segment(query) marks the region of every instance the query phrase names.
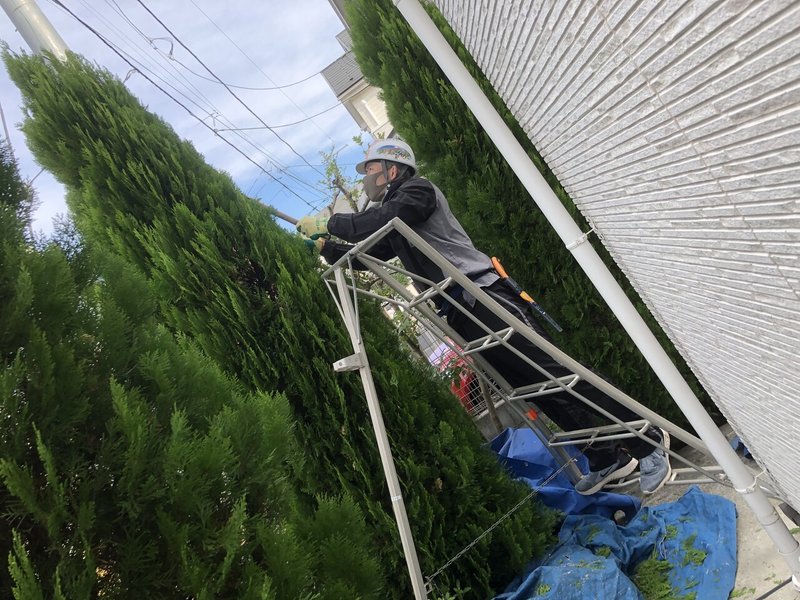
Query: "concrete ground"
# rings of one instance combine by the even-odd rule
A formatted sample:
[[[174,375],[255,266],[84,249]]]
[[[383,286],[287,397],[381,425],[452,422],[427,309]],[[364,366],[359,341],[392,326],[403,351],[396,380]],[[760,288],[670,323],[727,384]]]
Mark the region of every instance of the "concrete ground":
[[[704,492],[720,495],[734,502],[737,509],[737,559],[738,567],[734,591],[731,597],[740,600],[800,600],[800,592],[794,590],[791,582],[776,590],[775,588],[791,577],[788,567],[767,535],[758,523],[741,495],[732,488],[715,483],[706,483],[699,486]],[[657,505],[676,500],[688,490],[690,484],[664,485],[660,491],[644,500],[643,505]],[[693,449],[685,449],[678,453],[701,465],[710,464],[710,460]],[[638,489],[638,484],[617,490],[624,493],[635,494]],[[791,530],[799,527],[786,517],[778,508],[778,512]],[[673,468],[683,465],[673,458],[672,463]],[[757,467],[755,461],[744,459],[753,468]],[[726,432],[729,438],[733,436],[728,428]],[[796,532],[794,537],[800,537]]]

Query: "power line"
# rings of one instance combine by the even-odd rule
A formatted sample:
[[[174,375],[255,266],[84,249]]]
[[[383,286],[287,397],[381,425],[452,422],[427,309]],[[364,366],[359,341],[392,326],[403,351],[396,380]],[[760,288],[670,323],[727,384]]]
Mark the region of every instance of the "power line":
[[[293,168],[305,168],[308,166],[306,165],[300,165],[297,164],[293,165],[286,165],[287,170],[288,169]],[[339,167],[355,166],[359,163],[337,163]],[[315,166],[323,167],[328,166],[325,164],[316,164]]]
[[[194,93],[206,102],[210,108],[200,107],[215,120],[218,115],[221,121],[225,119],[232,128],[234,124],[222,114],[208,97],[207,97],[187,78],[176,68],[170,64],[170,68],[174,71],[179,78],[186,82],[187,87],[194,91]],[[161,39],[168,40],[172,47],[172,40],[169,38],[153,38],[145,34],[126,14],[115,0],[106,0],[107,3],[148,43],[149,47],[159,53],[159,57],[163,55],[154,43],[155,40]],[[104,17],[98,11],[94,10],[95,14],[108,23],[124,37],[130,41],[130,38]],[[280,168],[279,162],[266,151],[254,146],[265,155],[268,160],[273,163],[276,167]],[[174,86],[169,85],[183,96],[189,98],[186,94],[180,91]],[[139,46],[131,42],[136,49],[142,51]],[[197,102],[193,101],[199,108],[200,106]],[[159,77],[162,81],[166,81],[163,78]]]
[[[276,169],[308,190],[316,194],[326,194],[328,190],[322,190],[286,170],[277,159],[273,156],[262,146],[256,143],[248,136],[238,132],[231,120],[225,117],[207,96],[203,94],[184,74],[173,65],[168,63],[170,68],[198,97],[208,104],[209,108],[202,105],[152,70],[150,72],[164,83],[208,114],[215,122],[218,115],[221,121],[229,126],[228,130],[265,157]],[[153,43],[160,38],[168,41],[171,47],[170,55],[172,51],[173,43],[171,38],[148,37],[127,15],[115,0],[106,0],[107,4],[129,24],[161,57],[165,54]],[[95,9],[89,7],[95,14],[130,42],[136,50],[141,52],[142,49],[118,28]],[[325,196],[316,200],[322,204],[327,202]]]
[[[268,87],[259,87],[238,85],[227,82],[222,82],[204,75],[195,71],[170,53],[168,58],[176,62],[196,77],[215,83],[222,83],[227,87],[252,91],[275,91],[290,88],[305,82],[321,74],[321,72],[317,72],[302,79],[286,85],[279,85]]]
[[[83,0],[79,1],[127,42],[144,60],[156,66],[150,68],[129,53],[130,59],[137,63],[127,76],[134,72],[143,73],[143,69],[149,72],[165,85],[196,106],[214,120],[214,128],[217,129],[217,118],[233,127],[232,122],[228,119],[216,108],[211,100],[207,97],[174,65],[167,63],[176,76],[185,82],[188,91],[199,99],[194,98],[166,79],[164,75],[157,73],[159,64],[151,59],[147,52],[102,14]],[[291,172],[286,170],[268,151],[254,141],[247,135],[233,130],[234,135],[263,155],[269,163],[284,175],[315,195],[316,208],[327,203],[329,191],[315,186]],[[156,49],[153,40],[158,39],[169,40],[172,45],[171,38],[152,38],[148,36],[125,14],[114,0],[105,0],[120,15],[148,44],[151,49]],[[159,51],[159,57],[164,55]],[[202,106],[202,101],[208,106]],[[207,117],[198,120],[204,121]],[[274,179],[279,179],[269,174]]]
[[[324,173],[313,167],[292,145],[265,123],[258,114],[254,111],[228,86],[185,44],[182,41],[159,17],[152,12],[142,0],[136,0],[185,50],[190,53],[195,60],[206,69],[207,72],[228,89],[229,93],[268,130],[272,133],[297,156],[305,163],[315,169],[318,173],[324,177]]]
[[[177,63],[193,75],[200,78],[213,83],[220,83],[220,81],[202,75],[191,69],[184,63],[177,59],[173,53],[172,42],[171,38],[153,38],[144,36],[155,50],[170,60]],[[264,125],[253,127],[239,127],[217,128],[217,131],[253,131],[267,129],[269,130],[290,127],[304,123],[342,106],[341,101],[312,115],[308,115],[303,119],[289,123],[284,123],[280,125]],[[170,42],[170,50],[166,54],[153,43],[153,41],[163,39]],[[228,83],[222,83],[226,86],[248,90],[262,90],[277,89],[290,86],[281,86],[273,88],[259,88],[233,85]],[[312,75],[300,81],[306,81],[314,76]],[[126,15],[126,18],[130,22]]]
[[[338,103],[304,119],[290,123],[278,125],[272,125],[271,128],[283,128],[293,126],[302,123],[340,107],[342,103]],[[252,127],[232,128],[221,128],[217,131],[240,131],[259,130],[263,130],[264,126],[256,126]]]
[[[183,103],[159,85],[144,73],[137,69],[141,75],[155,87],[181,107],[204,126],[259,169],[307,205],[313,210],[318,210],[318,207],[314,206],[301,196],[251,158],[244,152],[215,130]],[[51,0],[68,13],[77,21],[92,33],[119,57],[131,67],[135,69],[135,67],[128,58],[101,34],[62,3],[61,0]]]
[[[78,0],[108,27],[130,45],[133,51],[128,51],[129,56],[142,68],[133,68],[132,72],[141,73],[141,69],[146,69],[176,92],[202,110],[207,113],[215,112],[216,108],[211,100],[204,95],[197,87],[179,73],[178,76],[186,82],[186,92],[180,89],[158,73],[159,63],[155,61],[132,39],[113,22],[107,18],[99,11],[84,0]],[[149,39],[126,15],[118,12],[145,40]],[[138,54],[140,60],[133,58],[134,53]],[[112,4],[113,0],[106,1],[113,8]],[[150,66],[145,65],[146,61]],[[197,98],[191,97],[193,95]]]
[[[106,0],[106,3],[113,8],[116,7],[116,12],[135,30],[143,37],[146,39],[150,39],[146,35],[125,13],[121,7],[116,0]]]
[[[237,132],[239,128],[234,127],[232,121],[224,116],[208,97],[207,97],[172,64],[170,66],[177,76],[185,82],[188,87],[211,108],[201,106],[197,101],[193,99],[151,69],[151,73],[171,88],[208,114],[215,122],[218,115],[221,121],[230,126],[226,128],[213,127],[219,131],[232,131],[236,136],[262,154],[279,171],[302,186],[316,194],[327,194],[328,190],[322,190],[290,172],[286,171],[285,167],[263,147],[254,142],[249,136]],[[171,38],[154,38],[147,35],[129,18],[115,0],[105,0],[116,11],[148,44],[153,49],[157,51],[160,57],[162,53],[153,42],[159,39],[164,39],[172,43]],[[130,43],[132,47],[141,52],[142,48],[133,42],[128,36],[96,10],[89,6],[94,13]],[[316,200],[323,204],[327,202],[327,198],[323,197]]]
[[[230,41],[232,45],[260,71],[269,82],[275,85],[275,83],[267,73],[262,69],[260,65],[253,60],[215,21],[193,0],[189,0],[207,20]],[[289,96],[281,89],[281,93],[297,108],[305,115],[303,109]],[[335,143],[328,133],[325,132],[316,122],[312,121],[316,128],[333,143]]]
[[[215,124],[214,127],[220,131],[231,131],[239,138],[257,151],[264,155],[268,162],[275,166],[279,171],[305,188],[316,194],[323,194],[323,196],[328,194],[330,190],[318,188],[305,180],[286,170],[284,166],[262,146],[254,142],[250,137],[238,132],[248,130],[245,128],[238,128],[234,126],[230,119],[225,119],[224,116],[204,94],[177,69],[172,64],[168,63],[173,70],[182,80],[186,82],[187,86],[193,89],[195,93],[212,107],[212,110],[204,109],[215,121],[216,119],[215,115],[219,115],[222,121],[227,120],[228,128],[217,128]],[[148,45],[162,56],[165,56],[184,66],[181,62],[174,58],[174,54],[173,52],[174,46],[172,38],[164,37],[153,37],[149,36],[142,31],[124,11],[116,0],[106,0],[107,4],[113,8],[116,7],[116,11],[133,29],[137,31],[140,36],[148,43]],[[165,54],[154,42],[160,39],[167,40],[170,44],[170,48],[169,53]],[[269,127],[284,127],[298,124],[305,121],[306,119],[283,125],[253,128],[251,129],[269,129]],[[316,114],[312,118],[335,108],[340,105],[338,103],[337,104]],[[198,7],[198,8],[223,34],[230,39],[224,31],[222,30]],[[328,202],[327,197],[318,198],[318,202],[324,204]],[[303,114],[307,114],[297,104],[292,101],[292,102]],[[158,19],[146,6],[142,5],[154,18]],[[240,51],[253,63],[252,59],[248,56],[239,48]],[[159,23],[171,34],[173,33],[167,29],[165,25],[159,21]],[[182,95],[187,96],[171,85],[170,86]],[[205,78],[205,79],[219,83],[219,80],[212,80],[209,78]],[[197,102],[192,100],[196,106],[201,107]],[[122,35],[127,39],[129,39],[123,33]],[[139,49],[134,43],[133,46]],[[307,160],[303,159],[307,165]],[[161,80],[166,82],[162,77]],[[118,28],[114,27],[118,32]],[[269,78],[265,73],[265,77]],[[237,100],[241,101],[237,96]],[[326,137],[330,139],[330,135]],[[285,95],[291,101],[289,97]],[[320,172],[315,169],[318,173]]]
[[[218,83],[227,87],[250,90],[270,90],[281,89],[281,87],[288,87],[295,84],[270,88],[262,88],[242,86],[238,86],[205,76],[193,70],[174,56],[173,46],[170,38],[153,38],[144,36],[154,49],[169,60],[175,62],[189,72],[199,78],[214,83]],[[223,129],[218,129],[221,131],[234,131],[257,130],[283,128],[293,126],[308,121],[337,108],[343,105],[338,101],[337,103],[321,111],[294,122],[278,125],[263,126]],[[170,42],[170,50],[166,54],[156,46],[153,42],[160,39],[164,39]],[[119,13],[123,16],[132,24],[129,18],[122,13]],[[312,75],[300,81],[305,81],[314,76]],[[143,36],[141,30],[137,29]],[[305,113],[301,108],[301,112]]]
[[[270,158],[269,154],[263,149],[248,137],[235,130],[229,130],[240,139],[251,146],[256,150],[261,153],[282,173],[299,184],[318,194],[325,192],[313,186],[309,183],[293,173],[287,171],[285,167],[275,164]],[[323,203],[327,202],[327,199],[317,199]]]

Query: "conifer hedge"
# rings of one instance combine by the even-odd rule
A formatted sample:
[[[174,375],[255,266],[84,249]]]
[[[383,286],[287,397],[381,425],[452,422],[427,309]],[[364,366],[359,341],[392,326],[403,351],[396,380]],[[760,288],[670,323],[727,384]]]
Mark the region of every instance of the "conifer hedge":
[[[19,600],[113,598],[248,598],[257,599],[383,597],[380,565],[370,554],[371,543],[362,514],[351,500],[320,499],[316,512],[300,511],[288,465],[301,459],[294,439],[290,407],[283,394],[248,391],[197,348],[189,337],[173,334],[159,322],[158,305],[150,285],[139,271],[110,253],[97,260],[64,230],[56,241],[37,248],[23,234],[26,225],[24,199],[28,196],[7,153],[0,155],[0,228],[3,242],[0,278],[0,553],[9,568],[0,570],[0,597]]]
[[[610,379],[624,391],[667,418],[688,427],[687,422],[636,347],[457,93],[390,0],[348,0],[346,7],[356,58],[367,80],[381,88],[391,120],[398,133],[413,147],[422,172],[443,190],[452,209],[479,248],[500,258],[507,270],[564,328],[562,335],[550,330],[561,349]],[[496,107],[545,178],[577,223],[585,223],[582,216],[452,29],[431,2],[424,6],[461,60]],[[718,411],[605,249],[592,235],[589,239],[710,412],[719,417]]]
[[[381,598],[410,598],[411,590],[358,374],[335,375],[331,363],[353,352],[338,315],[319,276],[319,265],[302,243],[275,224],[265,207],[241,195],[229,177],[210,168],[188,142],[181,141],[165,123],[145,110],[112,75],[72,55],[67,63],[5,53],[9,73],[23,93],[26,115],[23,127],[36,159],[68,187],[68,203],[84,239],[144,274],[159,316],[171,332],[188,339],[229,377],[238,378],[244,394],[282,393],[290,404],[303,454],[302,464],[293,464],[293,481],[299,482],[298,500],[310,511],[324,494],[351,496],[363,512],[370,530],[371,548],[388,583]],[[405,355],[394,332],[375,306],[366,306],[361,322],[424,574],[430,574],[529,493],[525,487],[509,480],[445,385]],[[500,589],[551,541],[555,515],[534,502],[528,503],[446,571],[437,581],[440,590],[463,590],[458,597],[483,599]],[[351,562],[346,542],[339,540],[329,545],[327,568],[349,571]],[[201,384],[191,387],[195,402],[206,402]],[[163,384],[175,389],[189,383],[164,376]],[[326,521],[334,536],[347,522]],[[261,460],[256,454],[247,468],[259,472]],[[280,558],[282,549],[278,543],[272,550]],[[135,305],[138,292],[129,299]]]

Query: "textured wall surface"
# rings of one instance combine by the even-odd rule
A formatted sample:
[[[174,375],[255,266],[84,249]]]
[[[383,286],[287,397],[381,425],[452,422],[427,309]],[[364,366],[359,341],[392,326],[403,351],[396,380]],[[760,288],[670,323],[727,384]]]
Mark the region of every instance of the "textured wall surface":
[[[800,509],[800,258],[800,2],[783,0],[749,1],[601,0],[435,0],[440,8],[581,210],[603,236],[605,244],[721,409],[792,505]]]

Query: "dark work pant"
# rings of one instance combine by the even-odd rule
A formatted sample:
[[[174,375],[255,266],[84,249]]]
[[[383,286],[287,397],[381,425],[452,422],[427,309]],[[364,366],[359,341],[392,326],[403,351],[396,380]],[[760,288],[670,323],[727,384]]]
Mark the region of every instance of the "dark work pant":
[[[610,420],[567,392],[563,391],[531,399],[559,427],[565,431],[587,428],[610,423]],[[514,388],[546,381],[546,377],[508,349],[499,346],[480,353]],[[614,463],[620,450],[626,451],[635,458],[641,458],[653,452],[653,447],[638,437],[594,443],[585,452],[592,470],[597,471]],[[551,342],[550,336],[530,315],[528,305],[500,280],[483,289],[516,317],[527,323],[540,335]],[[642,418],[582,378],[572,389],[622,421],[640,420]],[[508,343],[555,377],[571,374],[569,370],[558,363],[545,352],[520,335],[513,335]],[[458,310],[451,309],[448,318],[449,324],[468,342],[487,335],[479,326]],[[477,301],[471,310],[462,299],[461,303],[479,320],[493,331],[498,331],[507,327],[506,323]],[[651,427],[646,436],[660,442],[660,435]]]

